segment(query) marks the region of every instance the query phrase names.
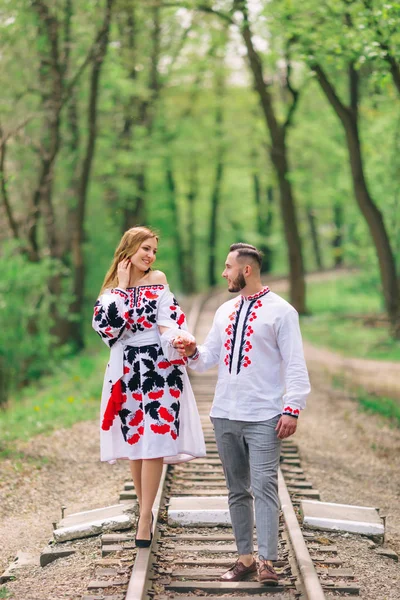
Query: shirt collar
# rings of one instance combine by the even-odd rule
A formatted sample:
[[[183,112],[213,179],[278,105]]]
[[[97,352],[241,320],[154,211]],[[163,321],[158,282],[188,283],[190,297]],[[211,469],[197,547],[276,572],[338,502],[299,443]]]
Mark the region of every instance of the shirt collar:
[[[267,294],[270,290],[268,286],[264,286],[260,291],[255,294],[247,296],[242,296],[244,295],[240,296],[245,300],[251,301],[259,298]]]

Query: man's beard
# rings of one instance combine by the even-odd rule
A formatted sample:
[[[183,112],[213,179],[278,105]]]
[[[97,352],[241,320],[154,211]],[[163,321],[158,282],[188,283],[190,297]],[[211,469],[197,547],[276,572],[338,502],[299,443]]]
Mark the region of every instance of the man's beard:
[[[231,287],[228,287],[228,291],[234,293],[241,291],[246,285],[246,281],[243,275],[243,273],[239,273],[235,280],[231,283]]]

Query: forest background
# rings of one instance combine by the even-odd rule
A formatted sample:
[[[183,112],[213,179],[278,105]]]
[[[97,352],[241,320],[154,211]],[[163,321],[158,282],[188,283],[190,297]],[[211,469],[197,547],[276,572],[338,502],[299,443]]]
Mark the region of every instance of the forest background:
[[[90,328],[92,307],[121,234],[135,224],[147,224],[161,233],[157,267],[164,271],[178,299],[218,284],[229,244],[235,241],[254,243],[265,252],[265,274],[289,276],[289,299],[301,314],[303,335],[313,341],[348,355],[400,360],[400,186],[400,3],[377,0],[300,0],[181,2],[130,0],[0,0],[0,79],[2,95],[0,110],[0,404],[7,416],[4,437],[24,436],[28,421],[34,433],[96,413],[105,355]],[[337,278],[306,286],[306,272],[338,269]]]

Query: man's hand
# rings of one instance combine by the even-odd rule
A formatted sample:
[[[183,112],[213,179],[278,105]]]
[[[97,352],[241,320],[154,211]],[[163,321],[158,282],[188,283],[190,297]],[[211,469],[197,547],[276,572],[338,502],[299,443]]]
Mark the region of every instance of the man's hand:
[[[289,415],[282,415],[279,420],[275,430],[277,431],[277,435],[279,439],[284,439],[289,437],[295,433],[297,426],[297,418],[293,417]]]
[[[174,339],[173,344],[174,347],[178,352],[181,356],[191,357],[195,353],[196,349],[196,342],[193,338],[193,340],[186,339],[179,336]]]

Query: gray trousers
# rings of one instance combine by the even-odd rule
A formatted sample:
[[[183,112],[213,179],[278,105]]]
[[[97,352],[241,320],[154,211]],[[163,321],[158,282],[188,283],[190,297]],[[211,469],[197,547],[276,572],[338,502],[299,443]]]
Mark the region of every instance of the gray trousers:
[[[212,417],[219,455],[223,466],[227,487],[229,492],[228,499],[232,525],[239,555],[251,554],[253,550],[253,529],[254,525],[253,496],[254,502],[258,548],[258,555],[265,560],[277,560],[277,554],[279,523],[278,472],[281,443],[275,430],[280,414],[272,419],[260,422],[246,422]]]

